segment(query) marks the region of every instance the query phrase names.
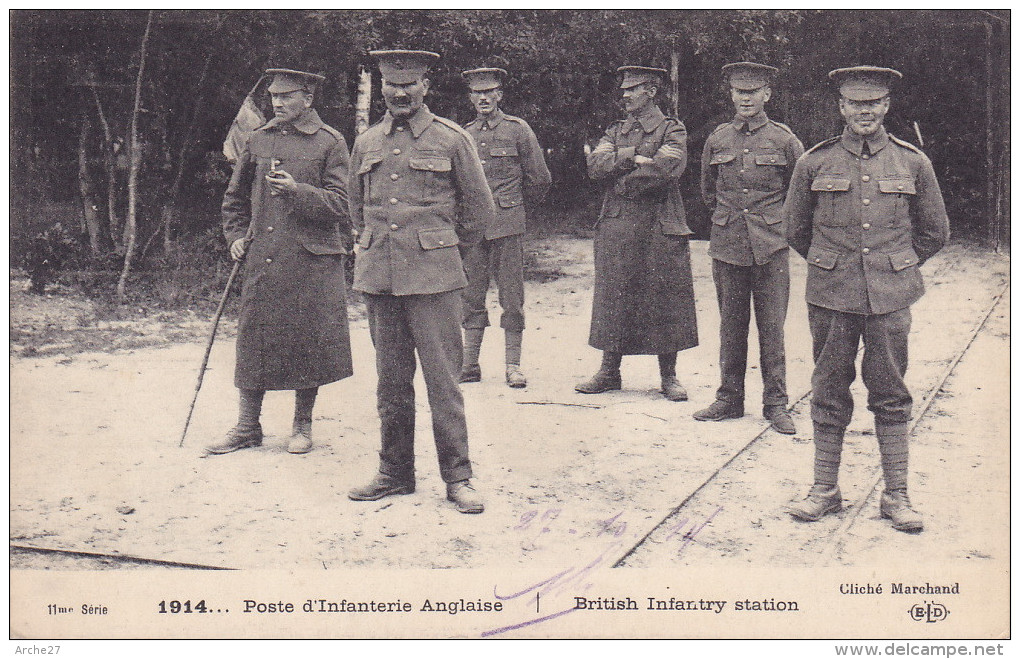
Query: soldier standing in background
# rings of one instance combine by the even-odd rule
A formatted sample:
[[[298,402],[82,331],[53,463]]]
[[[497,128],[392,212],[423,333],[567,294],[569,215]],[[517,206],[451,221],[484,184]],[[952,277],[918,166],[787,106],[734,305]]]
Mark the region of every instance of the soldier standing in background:
[[[471,137],[456,123],[433,114],[423,102],[430,86],[426,71],[440,56],[426,51],[393,50],[373,52],[382,75],[382,93],[388,110],[384,118],[357,138],[352,154],[350,183],[351,215],[359,235],[354,288],[364,294],[378,373],[377,400],[381,423],[381,447],[378,473],[368,485],[350,490],[349,498],[360,501],[377,500],[387,496],[415,492],[415,394],[413,382],[417,358],[421,364],[432,414],[434,439],[448,500],[462,513],[483,513],[484,504],[473,486],[463,399],[458,382],[463,357],[461,291],[467,284],[461,257],[495,220],[492,197]]]
[[[761,371],[763,382],[763,415],[779,433],[794,434],[796,430],[788,409],[784,331],[789,298],[789,252],[782,221],[782,206],[795,163],[803,152],[802,144],[787,126],[769,119],[764,106],[771,97],[771,82],[778,69],[757,63],[741,62],[723,66],[735,112],[734,120],[720,125],[706,140],[702,156],[701,187],[705,204],[713,209],[709,251],[720,314],[720,359],[721,383],[714,403],[692,415],[699,421],[719,421],[743,416],[749,328],[752,299],[759,340]]]
[[[594,295],[589,345],[603,351],[602,365],[592,378],[575,386],[577,392],[593,394],[622,389],[621,367],[622,355],[658,354],[662,394],[671,401],[687,401],[687,393],[676,377],[676,352],[698,345],[695,308],[688,236],[692,233],[687,224],[679,188],[679,178],[686,166],[686,129],[676,118],[666,117],[654,102],[664,83],[665,69],[635,66],[619,67],[627,117],[611,125],[587,159],[589,177],[606,185],[594,243],[595,269]]]
[[[524,297],[523,236],[526,230],[526,208],[533,208],[541,202],[551,184],[551,177],[535,134],[524,120],[500,111],[499,104],[503,98],[502,84],[508,72],[500,68],[479,68],[461,73],[470,87],[470,99],[477,112],[477,118],[464,127],[474,139],[495,204],[495,222],[485,229],[484,238],[466,252],[464,263],[469,285],[464,289],[464,362],[459,382],[477,382],[481,380],[481,369],[478,361],[485,327],[489,325],[486,298],[491,278],[496,282],[502,314],[500,324],[505,334],[505,380],[511,388],[524,388],[528,383],[520,367],[523,333],[525,322],[523,307]]]
[[[312,413],[319,386],[351,376],[352,371],[343,262],[352,238],[346,191],[349,154],[343,135],[323,122],[312,105],[323,76],[287,69],[268,69],[265,74],[274,76],[269,88],[275,117],[247,136],[223,200],[223,229],[234,260],[245,258],[236,350],[235,384],[240,392],[239,421],[223,440],[207,447],[208,454],[219,454],[261,445],[263,436],[259,419],[265,390],[296,390],[293,432],[287,448],[290,453],[305,453],[312,449]]]
[[[797,161],[784,209],[789,243],[809,263],[806,294],[814,358],[811,411],[815,441],[814,483],[805,499],[789,504],[789,513],[802,520],[815,521],[842,508],[838,477],[844,433],[855,406],[849,389],[855,378],[855,361],[861,340],[865,346],[860,372],[868,391],[868,409],[873,413],[885,484],[879,511],[899,531],[920,532],[924,523],[908,498],[908,428],[913,400],[903,380],[908,364],[908,339],[911,322],[910,306],[925,292],[919,266],[938,252],[949,239],[949,223],[939,185],[929,158],[916,147],[887,133],[882,123],[890,106],[890,88],[903,74],[888,68],[861,66],[832,71],[829,76],[839,88],[839,109],[847,125],[842,134],[814,146]]]

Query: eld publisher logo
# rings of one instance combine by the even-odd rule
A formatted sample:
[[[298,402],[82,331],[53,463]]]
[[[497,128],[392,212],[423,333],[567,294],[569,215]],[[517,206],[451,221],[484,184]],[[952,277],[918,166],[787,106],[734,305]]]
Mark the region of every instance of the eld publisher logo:
[[[934,601],[930,602],[925,601],[921,604],[914,604],[909,610],[910,615],[913,620],[918,622],[935,623],[946,619],[950,612],[945,606]]]

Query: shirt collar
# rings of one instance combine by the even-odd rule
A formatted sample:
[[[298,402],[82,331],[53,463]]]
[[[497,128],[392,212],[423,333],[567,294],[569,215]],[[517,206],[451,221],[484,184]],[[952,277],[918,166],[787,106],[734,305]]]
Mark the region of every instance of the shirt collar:
[[[477,119],[482,126],[487,125],[489,129],[493,129],[503,120],[504,116],[503,112],[498,108],[489,115],[485,116],[478,115]]]
[[[629,115],[623,126],[624,132],[628,132],[634,127],[635,123],[639,123],[643,131],[647,133],[652,132],[662,124],[666,117],[656,105],[652,104],[638,115]]]
[[[322,128],[324,124],[314,107],[292,124],[294,129],[308,135],[313,134]],[[271,128],[278,128],[284,123],[275,117],[260,128],[263,130],[267,130]]]
[[[860,156],[866,139],[852,131],[846,126],[841,137],[841,142],[844,148],[854,154]],[[889,136],[884,126],[881,126],[877,132],[867,138],[868,147],[871,154],[875,154],[889,143]]]
[[[738,115],[733,119],[732,124],[736,130],[741,131],[746,123],[749,132],[754,132],[769,122],[768,118],[765,112],[761,112],[751,118],[746,120]]]
[[[408,120],[408,124],[414,137],[418,138],[433,121],[435,117],[430,111],[427,105],[423,104],[421,108],[413,115]],[[387,135],[391,135],[393,131],[394,118],[388,109],[382,121],[382,128]]]

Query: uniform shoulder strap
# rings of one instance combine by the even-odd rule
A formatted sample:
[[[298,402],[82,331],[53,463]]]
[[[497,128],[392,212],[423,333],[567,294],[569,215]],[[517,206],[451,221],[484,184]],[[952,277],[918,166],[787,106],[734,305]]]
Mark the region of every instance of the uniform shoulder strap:
[[[895,136],[890,133],[889,136],[890,140],[896,144],[914,152],[918,153],[923,154],[923,151],[918,147],[910,143]]]
[[[434,121],[450,128],[459,134],[470,138],[470,135],[457,123],[447,118],[434,115]]]
[[[345,139],[340,131],[327,124],[323,124],[321,128],[331,135],[336,139],[338,143],[344,143]]]
[[[783,123],[770,119],[770,122],[783,130],[791,135],[796,135],[789,126]]]
[[[805,155],[813,152],[821,148],[829,145],[834,144],[839,140],[841,136],[834,136],[823,141],[815,145],[806,151],[805,150]]]

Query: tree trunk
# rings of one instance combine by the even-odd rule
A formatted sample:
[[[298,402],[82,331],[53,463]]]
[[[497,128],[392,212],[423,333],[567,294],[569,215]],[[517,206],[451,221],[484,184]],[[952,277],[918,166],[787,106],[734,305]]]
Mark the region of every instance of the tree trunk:
[[[365,131],[370,125],[370,118],[369,114],[371,99],[371,73],[363,67],[360,70],[358,90],[355,108],[355,132],[359,135]]]
[[[680,117],[679,108],[679,54],[674,48],[671,52],[671,59],[670,78],[671,84],[672,116],[676,118]]]
[[[99,201],[97,197],[97,184],[90,165],[87,145],[90,125],[88,119],[83,117],[80,131],[78,148],[79,184],[85,228],[89,236],[91,250],[94,258],[102,258],[112,251],[112,242],[110,238],[108,218],[99,212]]]
[[[134,254],[137,231],[137,182],[141,161],[141,155],[138,137],[138,121],[143,78],[149,37],[153,20],[153,10],[149,10],[147,22],[140,49],[139,65],[135,87],[134,103],[131,120],[129,152],[130,158],[130,165],[128,185],[128,207],[126,243],[123,269],[116,290],[118,302],[124,303],[126,288],[126,283],[131,267]]]
[[[107,220],[106,225],[111,245],[119,244],[119,230],[120,222],[116,212],[116,185],[117,181],[116,170],[116,155],[114,151],[114,142],[111,127],[106,117],[104,109],[96,87],[92,86],[91,88],[96,105],[99,119],[103,130],[104,146],[104,164],[107,181]]]

